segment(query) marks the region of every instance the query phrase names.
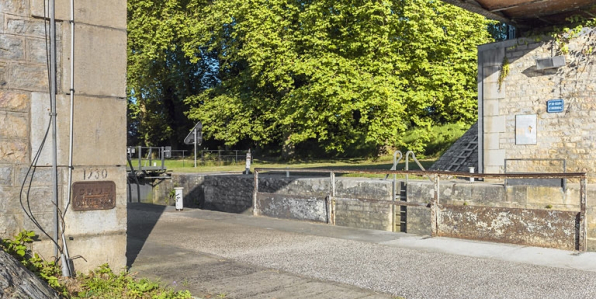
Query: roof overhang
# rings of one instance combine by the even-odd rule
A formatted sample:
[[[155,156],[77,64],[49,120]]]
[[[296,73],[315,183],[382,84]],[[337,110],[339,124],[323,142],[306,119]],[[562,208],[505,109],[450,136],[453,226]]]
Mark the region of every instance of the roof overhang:
[[[528,29],[544,27],[569,23],[566,18],[577,15],[587,18],[592,18],[596,17],[596,1],[592,0],[443,0],[443,1],[485,16],[489,18],[515,26],[520,29]]]

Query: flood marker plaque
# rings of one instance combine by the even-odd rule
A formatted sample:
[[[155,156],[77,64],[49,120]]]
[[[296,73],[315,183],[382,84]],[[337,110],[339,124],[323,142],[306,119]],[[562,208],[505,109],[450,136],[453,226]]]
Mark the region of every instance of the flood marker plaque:
[[[95,181],[91,182],[75,182],[72,187],[73,189],[73,197],[72,204],[73,210],[78,211],[103,210],[107,210],[115,208],[116,204],[116,184],[112,181]]]

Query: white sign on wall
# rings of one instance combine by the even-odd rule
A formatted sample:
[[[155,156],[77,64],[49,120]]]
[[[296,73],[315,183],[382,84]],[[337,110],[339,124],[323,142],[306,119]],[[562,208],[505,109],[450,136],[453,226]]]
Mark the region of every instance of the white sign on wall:
[[[537,119],[536,115],[516,115],[515,132],[515,136],[516,144],[520,145],[529,144],[537,144]]]

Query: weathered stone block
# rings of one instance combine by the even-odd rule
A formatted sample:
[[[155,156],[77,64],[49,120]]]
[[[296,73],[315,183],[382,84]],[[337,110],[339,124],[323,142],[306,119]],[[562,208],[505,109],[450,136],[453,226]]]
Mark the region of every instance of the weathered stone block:
[[[126,270],[126,258],[125,253],[127,249],[127,241],[126,232],[123,230],[119,232],[108,234],[96,234],[85,236],[74,236],[73,240],[70,240],[68,244],[71,256],[78,255],[83,255],[87,261],[80,259],[74,260],[74,266],[76,270],[84,273],[94,269],[98,266],[107,262],[116,273]]]
[[[46,17],[47,19],[49,9],[48,5],[48,1],[42,0],[30,0],[30,5],[31,15],[34,17],[42,18]],[[70,5],[69,0],[55,0],[55,18],[58,20],[68,20],[70,16]],[[45,2],[45,8],[43,7]],[[78,0],[74,2],[79,2]]]
[[[15,236],[18,232],[18,225],[14,215],[13,214],[3,213],[1,218],[0,216],[0,238],[11,238]]]
[[[544,208],[547,206],[564,205],[564,199],[565,195],[561,188],[554,187],[536,186],[527,186],[527,199],[528,203],[538,208]]]
[[[76,93],[80,95],[91,95],[121,97],[122,98],[126,97],[126,46],[127,40],[126,31],[85,25],[77,25],[77,37],[75,43],[75,73],[77,85]],[[65,78],[69,78],[70,70],[66,63],[64,69]],[[70,60],[70,54],[65,52],[65,57]]]
[[[500,138],[499,138],[501,133],[486,133],[484,134],[485,140],[484,138],[485,149],[494,150],[496,150],[501,149],[500,142]]]
[[[0,140],[0,163],[26,163],[28,156],[28,148],[27,144],[23,141],[13,140]]]
[[[74,13],[76,22],[92,25],[122,29],[126,29],[126,13],[127,9],[126,5],[126,1],[114,0],[88,0],[84,1],[75,1]],[[69,0],[56,0],[56,18],[60,20],[66,20],[70,19],[70,5]],[[44,12],[43,3],[45,2],[47,7],[47,1],[41,0],[31,0],[31,12],[33,16],[39,17],[43,17]]]
[[[526,207],[528,194],[527,191],[528,186],[507,186],[506,189],[506,193],[508,201],[514,204],[524,207]]]
[[[29,38],[27,41],[27,52],[26,50],[27,57],[27,61],[34,63],[41,63],[45,64],[47,61],[47,53],[46,44],[45,40],[41,39]]]
[[[98,98],[78,96],[76,99],[76,107],[74,124],[75,128],[74,135],[77,145],[77,150],[74,154],[74,159],[81,165],[124,165],[127,163],[125,155],[121,154],[126,152],[126,101],[114,98]]]
[[[0,87],[4,88],[7,86],[8,82],[7,80],[8,76],[7,74],[8,74],[9,67],[4,63],[0,62]]]
[[[46,65],[38,64],[40,65],[21,64],[16,65],[12,65],[6,78],[9,87],[14,89],[18,89],[30,91],[48,91],[48,80],[47,69]]]
[[[501,66],[499,65],[487,65],[489,66],[484,66],[483,70],[484,80],[483,80],[486,86],[486,83],[498,83],[498,79],[500,75],[501,70]]]
[[[336,182],[336,195],[339,197],[368,199],[385,200],[391,200],[392,185],[392,181],[376,181],[357,179],[345,179]]]
[[[12,181],[13,167],[10,165],[0,165],[0,185],[12,185]],[[8,200],[4,200],[2,201],[6,201]]]
[[[412,207],[407,207],[406,214],[406,232],[409,233],[421,235],[431,235],[431,220],[430,209],[422,207],[418,208]]]
[[[504,160],[506,156],[506,151],[504,150],[485,150],[485,165],[488,166],[503,166],[504,164]]]
[[[43,38],[46,36],[46,31],[49,35],[49,26],[46,28],[43,20],[35,19],[30,19],[12,18],[6,17],[6,28],[5,32],[8,33],[21,36],[33,36]],[[57,39],[60,39],[61,25],[58,21],[56,24]]]
[[[44,230],[52,237],[55,231],[54,215],[53,211],[51,212],[38,212],[34,210],[32,211],[34,212],[33,216]],[[48,240],[47,236],[41,232],[31,219],[22,213],[20,214],[15,214],[15,218],[17,223],[17,227],[22,228],[22,230],[27,230],[34,231],[39,236],[40,240]],[[48,197],[47,200],[50,204],[51,197]]]
[[[11,138],[27,138],[28,127],[28,123],[27,119],[26,114],[22,113],[8,112],[4,112],[0,111],[0,128],[3,128],[0,131],[0,137]]]
[[[52,172],[51,168],[46,167],[42,168],[29,169],[29,167],[22,167],[18,169],[16,180],[16,183],[20,185],[25,179],[27,176],[27,182],[28,184],[33,176],[32,184],[33,186],[46,185],[52,185]]]
[[[499,110],[499,100],[497,99],[486,99],[484,102],[484,109],[483,107],[484,112],[484,116],[496,116],[500,115]]]
[[[506,120],[505,116],[485,116],[484,121],[484,132],[487,133],[506,132]]]
[[[0,89],[0,110],[19,111],[25,111],[28,109],[30,100],[30,93],[24,93],[16,92],[5,90]],[[2,76],[1,69],[0,70],[0,77]]]
[[[50,119],[49,113],[50,109],[49,98],[49,94],[35,92],[31,94],[31,117],[30,138],[32,153],[32,158],[40,147],[42,141],[45,135]],[[58,164],[65,165],[68,161],[68,141],[69,127],[69,108],[68,97],[57,95],[57,122]],[[50,145],[51,141],[46,141],[46,145],[43,149],[38,160],[38,165],[51,165],[52,161],[52,150]]]
[[[49,213],[54,211],[53,196],[52,186],[46,186],[42,187],[32,187],[26,195],[27,187],[23,193],[23,200],[27,208],[28,205],[33,213]],[[17,203],[14,207],[13,212],[17,213],[22,211],[20,205]],[[28,187],[27,183],[25,186]]]
[[[27,0],[2,0],[4,1],[0,1],[0,12],[18,15],[23,16],[27,16],[29,13],[29,1]]]
[[[24,45],[23,39],[18,37],[10,36],[4,34],[0,34],[0,59],[4,59],[14,61],[19,60],[23,60],[25,56]]]

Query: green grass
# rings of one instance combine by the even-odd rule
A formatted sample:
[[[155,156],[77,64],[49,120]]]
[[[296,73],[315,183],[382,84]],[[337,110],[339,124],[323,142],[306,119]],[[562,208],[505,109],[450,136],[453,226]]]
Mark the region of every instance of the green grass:
[[[392,166],[392,156],[384,156],[376,160],[364,159],[323,160],[318,160],[283,162],[272,162],[255,159],[251,165],[251,172],[256,168],[279,168],[283,169],[288,168],[303,168],[324,169],[328,168],[349,170],[366,169],[389,170]],[[197,167],[194,167],[194,160],[190,159],[183,160],[166,160],[165,164],[168,170],[177,173],[191,173],[230,172],[238,173],[244,171],[245,165],[244,161],[241,163],[235,163],[224,165],[220,165],[215,161],[209,161],[204,165],[198,162]],[[339,174],[340,176],[359,177],[383,177],[386,175],[362,174]],[[433,159],[419,161],[426,168],[430,167],[436,160]],[[415,162],[409,161],[409,170],[420,170]],[[402,160],[398,165],[398,170],[405,169],[405,162]]]

